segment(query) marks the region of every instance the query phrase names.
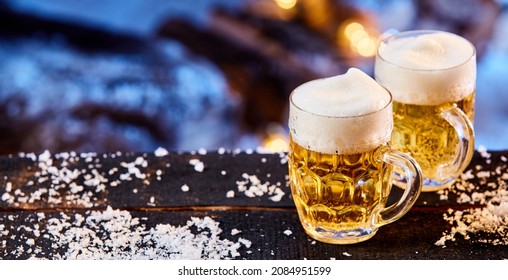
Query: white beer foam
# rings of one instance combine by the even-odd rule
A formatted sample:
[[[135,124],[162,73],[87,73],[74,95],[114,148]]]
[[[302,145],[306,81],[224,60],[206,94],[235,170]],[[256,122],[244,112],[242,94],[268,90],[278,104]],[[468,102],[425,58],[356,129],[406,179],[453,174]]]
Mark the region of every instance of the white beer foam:
[[[294,90],[290,98],[289,126],[292,139],[301,146],[317,152],[329,154],[337,153],[342,154],[358,153],[368,151],[389,141],[393,126],[392,109],[390,105],[391,97],[387,90],[382,87],[370,77],[359,69],[351,68],[345,74],[311,81],[301,85]]]
[[[437,105],[445,103],[458,101],[469,95],[475,90],[476,70],[476,59],[474,47],[466,39],[451,33],[443,32],[419,34],[413,37],[403,37],[381,43],[379,47],[375,65],[375,79],[391,92],[394,100],[407,104],[428,105]]]

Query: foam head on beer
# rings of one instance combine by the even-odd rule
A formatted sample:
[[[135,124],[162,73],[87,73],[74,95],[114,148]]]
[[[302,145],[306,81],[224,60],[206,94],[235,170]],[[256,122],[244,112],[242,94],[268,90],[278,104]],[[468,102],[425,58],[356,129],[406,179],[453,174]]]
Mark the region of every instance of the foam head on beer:
[[[455,102],[462,99],[473,92],[475,88],[476,69],[475,50],[472,44],[465,39],[454,34],[445,32],[427,33],[416,33],[412,36],[398,38],[381,42],[376,59],[375,72],[376,80],[390,90],[395,101],[408,104],[423,105],[437,105],[449,102]]]
[[[393,126],[392,110],[390,105],[391,99],[390,93],[373,79],[359,69],[351,68],[345,74],[311,81],[303,84],[296,88],[291,94],[289,124],[292,139],[301,146],[317,152],[329,154],[337,153],[342,154],[359,153],[371,150],[389,141]]]

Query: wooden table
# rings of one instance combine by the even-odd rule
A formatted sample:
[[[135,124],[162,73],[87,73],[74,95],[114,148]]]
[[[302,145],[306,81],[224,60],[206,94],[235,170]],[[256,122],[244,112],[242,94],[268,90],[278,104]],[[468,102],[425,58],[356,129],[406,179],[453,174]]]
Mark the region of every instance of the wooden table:
[[[154,258],[317,259],[508,259],[507,234],[506,221],[498,226],[499,233],[494,234],[482,231],[468,234],[468,239],[457,233],[454,240],[448,240],[442,245],[435,245],[444,235],[448,235],[455,226],[443,217],[484,209],[488,201],[466,202],[469,198],[478,199],[506,189],[508,152],[476,153],[461,184],[466,189],[435,193],[422,193],[414,207],[399,221],[382,227],[372,239],[355,245],[331,245],[315,241],[307,236],[300,225],[287,182],[287,160],[284,154],[266,154],[246,151],[236,152],[218,150],[213,152],[160,153],[136,154],[76,154],[72,153],[8,156],[0,157],[0,259],[60,258],[112,258],[117,259]],[[395,186],[392,201],[402,192]],[[176,240],[167,240],[168,236],[177,236]]]

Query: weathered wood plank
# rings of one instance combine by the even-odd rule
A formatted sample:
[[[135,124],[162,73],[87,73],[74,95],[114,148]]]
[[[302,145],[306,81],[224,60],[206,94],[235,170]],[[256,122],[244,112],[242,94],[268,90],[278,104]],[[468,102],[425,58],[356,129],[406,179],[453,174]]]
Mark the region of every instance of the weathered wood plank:
[[[144,154],[77,156],[72,160],[54,159],[50,167],[55,172],[75,172],[79,173],[66,181],[64,176],[38,175],[49,168],[39,168],[40,163],[27,158],[13,157],[0,157],[0,195],[5,195],[7,183],[11,183],[10,199],[0,199],[0,209],[91,208],[104,208],[109,205],[115,208],[198,206],[248,206],[293,207],[287,180],[287,168],[286,159],[279,154],[213,153],[204,154],[172,153],[163,157],[157,157],[152,154]],[[506,159],[503,152],[493,152],[488,160],[477,153],[468,169],[472,171],[469,179],[461,181],[465,189],[435,193],[423,193],[415,205],[423,207],[428,206],[469,206],[457,200],[462,197],[494,189],[508,182],[508,176],[502,175],[508,171]],[[274,197],[276,193],[264,192],[249,198],[244,191],[239,191],[237,186],[243,184],[247,189],[253,186],[258,187],[263,184],[277,188],[284,192],[279,201],[274,201],[269,197]],[[401,195],[401,190],[395,187],[391,202]],[[229,191],[235,197],[227,197]],[[137,178],[136,174],[141,175],[145,178]],[[203,170],[198,168],[202,162]],[[472,200],[471,204],[480,204]],[[194,159],[196,165],[190,164]],[[181,189],[185,185],[188,189]]]
[[[352,245],[331,245],[315,241],[308,237],[300,226],[296,213],[292,210],[269,211],[259,210],[195,211],[129,211],[130,215],[141,219],[144,232],[153,229],[158,225],[186,226],[191,217],[203,218],[208,216],[218,223],[222,231],[218,238],[240,244],[237,259],[384,259],[508,259],[508,246],[502,245],[496,246],[480,243],[478,239],[466,240],[460,237],[443,247],[434,244],[441,236],[443,231],[450,230],[438,211],[414,209],[396,223],[382,227],[371,240]],[[51,218],[61,219],[61,212],[46,212],[42,220],[32,211],[24,212],[3,212],[0,216],[0,220],[9,230],[9,234],[0,238],[7,243],[0,250],[0,258],[5,259],[48,258],[61,258],[69,250],[68,245],[84,247],[84,243],[77,244],[77,240],[69,242],[64,246],[46,237],[48,222]],[[121,256],[139,257],[141,247],[134,245]],[[77,220],[72,215],[79,214],[87,218],[91,215],[81,211],[67,213],[70,225]],[[107,246],[97,246],[97,253],[91,257],[98,258],[104,257]],[[70,234],[75,227],[69,225],[60,232]],[[35,236],[32,230],[35,224],[39,224],[39,237]],[[240,237],[252,243],[249,248],[239,242]],[[179,258],[183,253],[173,249],[173,258]],[[108,236],[102,237],[104,242],[114,239],[110,232]],[[96,229],[98,235],[107,234]],[[232,235],[234,229],[241,233]],[[128,232],[135,232],[139,225]],[[211,257],[204,253],[201,257]],[[89,249],[95,247],[90,244]]]
[[[156,248],[153,232],[157,225],[171,225],[189,234],[186,238],[194,238],[202,232],[193,223],[191,217],[210,217],[223,232],[211,240],[229,244],[231,250],[220,256],[213,255],[213,250],[197,258],[277,259],[504,259],[508,257],[508,247],[504,245],[493,245],[493,241],[505,235],[502,231],[496,234],[482,232],[470,233],[467,240],[460,234],[455,234],[455,240],[448,240],[444,247],[435,244],[443,234],[448,234],[457,226],[446,221],[443,216],[459,210],[480,209],[485,206],[485,202],[477,199],[506,188],[507,178],[506,152],[494,152],[489,155],[477,153],[468,169],[470,174],[461,180],[462,189],[437,193],[423,193],[414,207],[399,221],[381,228],[371,240],[353,245],[330,245],[315,241],[308,237],[301,227],[287,185],[287,165],[282,154],[210,153],[205,154],[191,153],[173,153],[160,157],[151,154],[95,155],[70,156],[63,160],[64,155],[41,155],[41,160],[24,157],[0,157],[0,258],[5,259],[90,257],[88,250],[96,250],[99,254],[91,258],[107,257],[108,246],[92,246],[89,240],[81,240],[85,235],[81,229],[89,227],[89,237],[101,237],[97,240],[121,240],[126,236],[134,240],[140,236],[153,243],[136,244],[108,257],[121,258],[137,258],[149,256]],[[270,200],[276,195],[261,192],[259,196],[249,197],[239,190],[237,181],[258,188],[265,182],[283,191],[280,201]],[[106,228],[113,208],[117,216],[140,222],[119,231]],[[184,245],[165,249],[150,257],[189,257]],[[75,255],[66,255],[73,246],[81,247],[82,253],[74,251]],[[395,187],[392,202],[402,191]],[[218,231],[205,228],[210,236]],[[103,217],[105,221],[94,223],[98,216]],[[234,191],[234,197],[226,197],[229,191]],[[173,231],[162,236],[174,236]],[[125,211],[120,215],[116,208]],[[466,198],[478,200],[468,202]],[[241,238],[250,242],[240,242]],[[55,226],[60,226],[56,233]]]
[[[51,166],[54,172],[61,172],[68,169],[70,173],[76,172],[80,174],[67,181],[60,176],[46,175],[36,175],[45,169],[39,167],[39,161],[23,158],[0,158],[0,170],[3,170],[0,179],[0,193],[5,193],[5,185],[10,182],[13,188],[9,193],[14,201],[0,200],[0,208],[28,209],[41,208],[104,208],[109,205],[113,207],[129,207],[204,206],[249,206],[292,207],[293,203],[289,195],[290,191],[286,181],[287,165],[280,162],[284,159],[278,154],[229,154],[209,153],[205,155],[187,153],[183,154],[176,153],[161,157],[138,154],[117,156],[111,155],[99,155],[91,157],[74,157],[73,163],[69,160],[62,166],[63,160],[54,160]],[[238,184],[243,184],[247,188],[263,185],[280,189],[285,193],[278,201],[270,200],[276,193],[267,192],[249,197],[238,190]],[[33,193],[40,193],[42,189],[41,198],[29,203],[18,202],[23,201]],[[232,190],[234,197],[226,197]],[[49,194],[50,189],[54,191],[54,195]],[[89,197],[90,201],[82,200]],[[182,188],[185,184],[188,190]],[[16,195],[16,190],[21,193]],[[203,166],[201,171],[199,164]]]

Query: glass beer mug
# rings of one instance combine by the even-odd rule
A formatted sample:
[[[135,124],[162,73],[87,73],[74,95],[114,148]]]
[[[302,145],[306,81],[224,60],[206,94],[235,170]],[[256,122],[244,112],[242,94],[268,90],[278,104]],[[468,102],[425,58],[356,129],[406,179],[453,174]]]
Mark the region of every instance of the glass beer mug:
[[[364,241],[374,236],[379,227],[395,221],[404,215],[412,206],[420,194],[422,182],[420,167],[412,158],[390,148],[390,140],[393,126],[392,105],[392,98],[389,92],[360,70],[352,68],[346,74],[312,81],[302,84],[291,93],[289,115],[290,142],[288,156],[289,175],[292,194],[302,226],[310,237],[323,242],[335,244],[349,244]],[[393,165],[404,171],[407,184],[403,194],[398,202],[386,207],[386,203],[392,186]]]
[[[394,129],[392,139],[393,148],[411,155],[420,165],[424,178],[422,191],[436,191],[450,186],[469,164],[474,153],[474,132],[473,127],[475,96],[476,64],[476,54],[474,46],[464,38],[447,32],[428,30],[397,33],[381,41],[376,57],[375,66],[375,80],[390,91],[393,97]],[[396,185],[403,184],[403,179],[398,177]]]

